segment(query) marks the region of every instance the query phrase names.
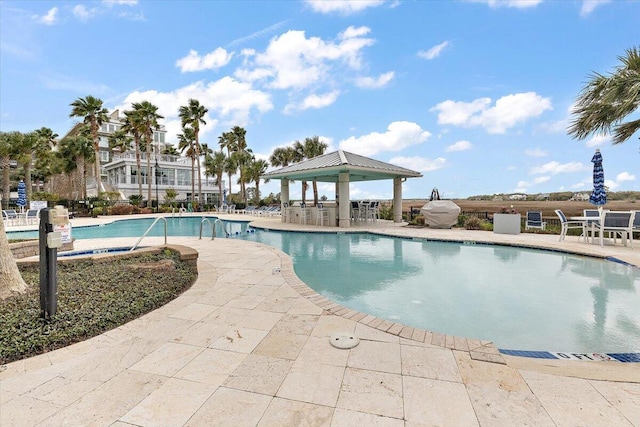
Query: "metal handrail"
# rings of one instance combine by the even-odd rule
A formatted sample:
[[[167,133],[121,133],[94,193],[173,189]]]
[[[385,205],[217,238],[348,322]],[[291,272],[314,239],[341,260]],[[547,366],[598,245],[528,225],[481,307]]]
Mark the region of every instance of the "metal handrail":
[[[218,221],[222,224],[222,229],[225,233],[227,238],[231,234],[226,230],[224,226],[224,222],[219,218],[216,218],[212,224],[208,217],[204,217],[201,221],[200,226],[199,238],[201,241],[203,232],[203,226],[205,222],[209,222],[209,223],[212,227],[212,235],[211,239],[212,241],[216,237],[215,226]]]
[[[135,244],[130,250],[131,251],[135,250],[140,242],[142,241],[159,220],[163,220],[164,222],[164,243],[166,246],[167,242],[167,221],[165,217],[159,217],[154,220],[154,221],[148,228]]]

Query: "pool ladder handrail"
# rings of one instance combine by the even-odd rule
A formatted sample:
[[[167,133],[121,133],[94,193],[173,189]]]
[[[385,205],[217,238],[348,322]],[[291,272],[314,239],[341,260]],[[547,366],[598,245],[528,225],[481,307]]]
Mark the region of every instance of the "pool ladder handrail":
[[[212,234],[211,241],[212,239],[213,241],[216,236],[215,226],[218,221],[222,224],[222,228],[226,235],[227,238],[230,234],[224,227],[224,223],[220,218],[216,218],[213,222],[212,224],[208,217],[205,217],[201,219],[199,237],[200,241],[202,239],[203,229],[204,223],[207,222],[212,226]]]
[[[156,224],[159,220],[163,220],[164,222],[164,243],[166,246],[167,242],[167,222],[166,218],[161,216],[161,217],[156,218],[154,221],[148,228],[145,232],[138,240],[135,244],[130,250],[130,251],[134,251],[143,239],[150,231]]]

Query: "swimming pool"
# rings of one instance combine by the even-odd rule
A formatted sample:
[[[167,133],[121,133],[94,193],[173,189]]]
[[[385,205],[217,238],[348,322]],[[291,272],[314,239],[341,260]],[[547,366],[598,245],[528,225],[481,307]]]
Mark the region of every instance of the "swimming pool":
[[[278,248],[292,257],[296,274],[317,292],[347,307],[405,324],[446,334],[492,340],[499,348],[583,352],[639,352],[640,345],[640,269],[619,263],[558,252],[491,245],[403,239],[362,233],[311,233],[266,231],[248,232],[247,223],[229,224],[238,238],[259,242]],[[98,227],[74,228],[73,235],[77,238],[140,236],[153,220],[128,220]],[[169,229],[176,235],[198,235],[200,218],[169,218]]]

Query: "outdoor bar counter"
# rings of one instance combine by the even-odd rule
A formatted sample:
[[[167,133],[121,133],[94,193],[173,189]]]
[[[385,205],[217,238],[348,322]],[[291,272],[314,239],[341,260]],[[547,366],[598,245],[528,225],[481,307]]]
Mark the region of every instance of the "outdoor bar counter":
[[[308,216],[306,223],[310,225],[326,225],[336,227],[337,223],[338,210],[336,204],[328,205],[324,204],[324,208],[327,212],[327,217],[322,224],[318,219],[318,207],[307,205]],[[300,224],[302,223],[301,219],[302,207],[298,204],[288,207],[289,212],[285,214],[286,222]]]

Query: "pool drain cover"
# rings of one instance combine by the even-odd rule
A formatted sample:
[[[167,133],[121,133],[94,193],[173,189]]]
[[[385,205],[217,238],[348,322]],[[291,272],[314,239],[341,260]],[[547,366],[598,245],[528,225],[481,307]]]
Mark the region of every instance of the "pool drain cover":
[[[354,334],[344,333],[339,333],[331,336],[330,341],[331,345],[337,348],[342,349],[351,349],[359,344],[359,339]]]

